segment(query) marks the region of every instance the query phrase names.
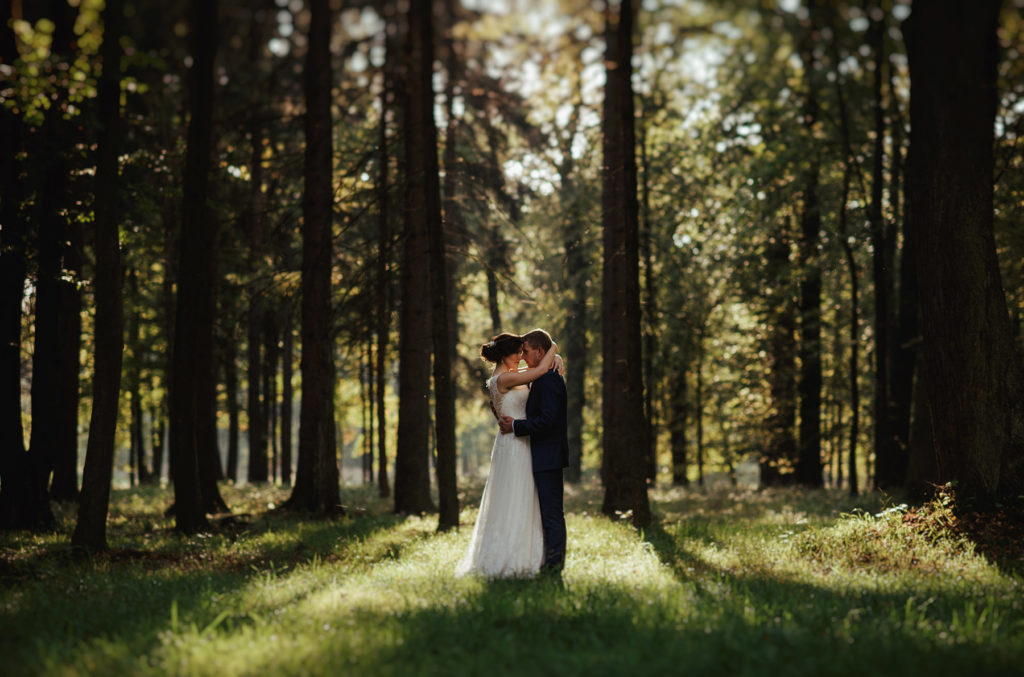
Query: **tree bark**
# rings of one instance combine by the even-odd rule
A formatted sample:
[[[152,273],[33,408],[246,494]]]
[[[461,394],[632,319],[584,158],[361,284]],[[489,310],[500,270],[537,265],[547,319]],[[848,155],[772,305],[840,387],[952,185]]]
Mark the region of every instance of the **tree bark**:
[[[407,205],[404,215],[405,227],[401,278],[399,404],[398,437],[396,451],[394,492],[396,513],[419,514],[435,510],[430,493],[429,463],[430,455],[430,400],[432,328],[430,245],[428,203],[430,191],[421,186],[431,178],[425,176],[430,160],[421,156],[436,153],[436,145],[417,138],[417,131],[425,134],[425,117],[431,114],[420,99],[429,91],[429,82],[423,83],[423,71],[431,68],[424,50],[430,48],[422,34],[424,18],[422,5],[430,3],[410,3],[408,34],[406,46],[406,63],[405,92],[403,98]]]
[[[130,404],[130,433],[132,466],[140,485],[150,483],[149,467],[146,463],[143,405],[141,399],[141,369],[146,355],[141,336],[138,288],[138,275],[134,269],[130,269],[127,275],[130,293],[129,299],[132,310],[128,320],[127,334],[129,343],[128,350],[132,356],[125,371]]]
[[[299,473],[288,506],[327,516],[341,511],[334,420],[334,372],[331,325],[332,215],[333,214],[331,93],[333,78],[331,62],[330,41],[333,19],[329,0],[312,0],[309,45],[304,72],[304,89],[306,101],[304,173],[301,328],[302,338],[301,362],[302,384],[299,439]]]
[[[77,366],[78,356],[62,352],[62,332],[72,328],[67,316],[74,310],[67,305],[73,294],[63,287],[76,284],[65,278],[65,256],[73,255],[69,217],[70,166],[67,153],[71,132],[63,117],[68,94],[56,83],[55,98],[46,112],[43,124],[42,157],[46,158],[36,208],[38,217],[35,337],[34,341],[31,394],[32,410],[32,427],[29,444],[29,463],[32,471],[27,479],[24,512],[31,526],[47,528],[54,524],[48,493],[50,477],[58,457],[66,455],[66,444],[77,441],[76,421],[72,421],[72,431],[66,430],[68,401],[77,399],[77,382],[74,394],[62,390],[71,359]],[[74,40],[73,27],[76,11],[63,3],[53,0],[48,7],[48,16],[54,24],[51,52],[54,65],[71,60]]]
[[[262,483],[268,480],[266,393],[263,387],[264,347],[263,334],[266,312],[261,280],[261,262],[266,253],[263,217],[263,164],[262,160],[264,132],[261,117],[259,87],[255,87],[249,124],[250,183],[246,217],[248,229],[248,262],[249,268],[247,328],[248,356],[247,384],[248,442],[249,457],[247,478],[250,483]],[[255,64],[260,60],[263,48],[260,12],[252,12],[249,29],[249,62]]]
[[[293,366],[294,361],[293,318],[293,300],[289,297],[284,300],[283,322],[282,329],[283,334],[282,349],[282,389],[281,412],[281,444],[280,473],[282,485],[289,486],[292,481],[292,431],[293,403],[294,395],[292,381],[294,371]]]
[[[799,360],[801,365],[799,387],[800,398],[799,455],[796,470],[798,483],[810,487],[821,487],[823,483],[820,444],[820,420],[822,377],[821,348],[821,296],[822,278],[820,256],[818,252],[821,227],[821,210],[819,192],[820,159],[812,155],[803,174],[803,198],[800,216],[801,232],[799,251],[801,272],[799,309],[800,324]],[[816,60],[814,56],[814,30],[808,30],[800,39],[800,52],[804,70],[805,96],[803,118],[810,138],[818,120],[819,110]],[[812,0],[807,6],[812,19],[816,14],[815,4]]]
[[[603,149],[604,154],[602,212],[604,239],[604,258],[602,292],[602,359],[604,446],[603,472],[606,489],[601,512],[610,516],[629,511],[633,525],[641,529],[650,523],[651,516],[645,479],[645,462],[649,447],[650,431],[643,407],[639,278],[638,212],[633,93],[631,81],[632,38],[634,14],[631,0],[622,0],[617,8],[606,7],[606,85],[604,98]]]
[[[648,482],[652,485],[656,482],[658,469],[657,436],[656,432],[658,425],[653,405],[656,400],[655,391],[654,365],[656,360],[655,322],[658,316],[657,297],[657,289],[654,280],[653,250],[652,243],[653,239],[650,198],[650,170],[648,158],[646,123],[642,121],[640,128],[641,137],[639,145],[641,156],[641,210],[639,246],[643,264],[642,317],[642,348],[644,395],[644,410],[651,430],[645,465],[645,475]]]
[[[407,81],[409,90],[406,143],[410,218],[424,222],[413,227],[427,232],[433,356],[433,372],[435,412],[436,472],[439,497],[439,532],[458,527],[458,504],[456,474],[454,387],[451,376],[447,259],[445,244],[447,223],[442,223],[436,128],[433,112],[433,28],[431,3],[411,3],[409,15],[410,58]]]
[[[797,325],[795,294],[789,279],[792,270],[791,255],[791,221],[778,221],[769,237],[765,250],[765,274],[767,279],[766,312],[768,331],[766,351],[769,357],[768,375],[770,399],[770,409],[766,419],[767,439],[765,454],[760,463],[760,480],[762,485],[770,485],[779,483],[780,467],[789,465],[796,461],[798,447],[796,435],[797,393],[796,335]]]
[[[18,156],[23,147],[21,119],[10,107],[2,106],[0,110],[0,183],[4,188],[0,193],[0,283],[0,430],[5,431],[0,437],[0,529],[26,527],[20,510],[26,501],[22,495],[27,485],[25,481],[27,464],[21,406],[21,345],[22,303],[25,295],[27,224],[21,206],[24,196],[24,187],[20,177],[21,165]],[[10,66],[19,57],[11,21],[13,17],[11,0],[0,0],[0,62]],[[0,90],[13,84],[0,74]]]
[[[215,268],[214,253],[216,220],[211,217],[207,203],[209,191],[209,170],[211,165],[213,74],[216,44],[217,0],[191,0],[189,5],[190,39],[193,64],[188,75],[190,120],[188,130],[182,205],[182,225],[179,245],[178,288],[174,326],[173,364],[170,394],[170,461],[175,493],[175,515],[177,528],[189,535],[207,526],[200,481],[200,454],[206,448],[200,437],[204,430],[201,407],[207,404],[201,384],[203,377],[200,370],[207,354],[212,355],[213,329],[213,296],[210,292]]]
[[[585,403],[585,381],[588,358],[587,327],[589,320],[588,303],[588,287],[592,272],[586,245],[586,224],[581,213],[582,198],[571,151],[578,115],[574,115],[562,147],[563,159],[559,169],[563,192],[569,201],[565,206],[563,245],[565,256],[565,285],[568,296],[567,318],[563,330],[566,370],[565,378],[567,393],[567,436],[569,448],[569,466],[566,472],[566,480],[572,483],[582,482],[583,418]]]
[[[391,320],[390,265],[391,260],[390,161],[388,117],[393,108],[393,62],[396,54],[387,28],[393,24],[392,5],[388,3],[384,6],[385,26],[384,36],[385,48],[385,60],[380,101],[378,164],[378,247],[375,265],[376,299],[376,365],[377,429],[378,489],[380,498],[388,498],[391,494],[387,463],[387,416],[385,404],[386,372]]]
[[[832,50],[835,67],[834,80],[840,120],[839,128],[843,159],[843,165],[838,220],[838,236],[847,264],[850,286],[849,362],[848,366],[851,418],[850,423],[848,465],[849,493],[855,497],[859,492],[859,476],[857,466],[857,448],[860,430],[859,343],[860,310],[859,305],[859,274],[848,224],[848,207],[851,181],[857,168],[852,147],[849,114],[843,86],[843,78],[838,68],[839,53],[834,40]],[[876,387],[882,388],[883,395],[876,394],[876,415],[886,415],[887,409],[888,359],[888,321],[881,321],[876,312],[876,329],[880,327],[884,335],[876,335]],[[875,182],[872,187],[871,218],[881,220],[881,141],[875,141]],[[876,300],[887,307],[888,291],[878,286],[879,274],[884,278],[888,273],[878,271],[882,255],[875,250]],[[880,106],[880,74],[876,66],[876,106]],[[876,131],[879,135],[884,133],[884,125],[878,114]],[[876,421],[876,432],[885,430],[887,426]],[[878,224],[879,232],[874,232],[874,237],[883,238],[882,225]],[[875,239],[876,246],[880,246],[880,240]],[[887,310],[881,317],[887,317]]]
[[[997,86],[999,0],[981,0],[972,4],[940,0],[916,4],[904,27],[911,77],[910,119],[912,131],[908,182],[910,219],[915,241],[923,342],[924,365],[940,482],[955,480],[961,500],[981,504],[1022,495],[1024,487],[1024,366],[1016,349],[1001,280],[993,232],[993,152]]]
[[[892,110],[890,127],[892,131],[891,187],[889,192],[892,212],[900,225],[902,244],[899,261],[899,279],[892,369],[890,379],[890,392],[892,424],[891,430],[899,457],[898,465],[903,469],[904,484],[908,483],[911,418],[915,375],[919,361],[920,338],[917,278],[912,230],[909,223],[909,211],[900,209],[901,197],[906,185],[902,179],[905,172],[905,165],[902,159],[902,124],[897,98],[892,96]],[[890,91],[894,76],[890,68]]]
[[[670,374],[669,390],[671,395],[669,418],[670,441],[672,458],[672,486],[689,486],[689,481],[687,473],[688,460],[687,455],[687,437],[686,433],[687,417],[689,406],[687,400],[687,375],[684,367],[676,367]]]
[[[895,244],[890,224],[883,214],[884,174],[884,143],[887,133],[882,96],[882,84],[884,76],[886,24],[884,20],[871,20],[869,37],[875,60],[872,83],[875,136],[873,146],[871,196],[869,215],[872,249],[872,262],[875,303],[874,331],[875,337],[875,383],[874,406],[875,460],[875,486],[884,489],[904,485],[906,471],[906,456],[894,431],[894,408],[892,398],[892,360],[894,352],[891,338],[894,321],[892,309]]]
[[[228,414],[229,424],[225,479],[235,484],[238,482],[239,429],[238,381],[237,344],[236,336],[232,334],[226,338],[222,352],[222,361],[224,370],[226,407]]]
[[[103,129],[97,148],[95,191],[95,259],[96,265],[95,298],[96,310],[94,336],[95,366],[93,381],[93,403],[77,523],[71,541],[74,546],[91,550],[106,549],[106,527],[116,435],[123,349],[123,304],[121,284],[121,256],[119,248],[118,179],[118,158],[122,134],[120,103],[121,48],[120,42],[123,20],[123,0],[107,0],[103,13],[102,69],[97,90],[98,117]]]

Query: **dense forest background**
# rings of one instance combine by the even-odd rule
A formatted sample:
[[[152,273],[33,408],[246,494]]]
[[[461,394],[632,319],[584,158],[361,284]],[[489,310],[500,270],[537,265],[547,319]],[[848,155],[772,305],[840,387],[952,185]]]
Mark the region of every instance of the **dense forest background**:
[[[485,473],[495,427],[482,385],[490,373],[477,348],[498,331],[550,330],[567,364],[572,481],[603,480],[608,514],[630,511],[639,525],[648,520],[645,485],[732,482],[741,467],[757,467],[757,483],[915,492],[952,480],[978,501],[1024,492],[1021,331],[1024,308],[1024,52],[1024,2],[750,0],[631,2],[266,0],[146,2],[141,0],[0,0],[0,351],[0,523],[15,528],[47,526],[51,500],[80,500],[77,542],[101,547],[110,483],[169,483],[179,528],[200,529],[209,514],[230,511],[217,490],[219,481],[294,485],[290,507],[328,513],[339,510],[338,483],[376,483],[402,513],[439,511],[441,527],[458,525],[458,484]]]

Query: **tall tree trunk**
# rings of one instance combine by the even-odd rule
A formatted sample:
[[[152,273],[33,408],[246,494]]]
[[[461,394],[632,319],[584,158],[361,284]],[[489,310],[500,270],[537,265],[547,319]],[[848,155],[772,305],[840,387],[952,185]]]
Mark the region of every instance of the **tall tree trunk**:
[[[0,529],[25,527],[24,515],[19,511],[26,502],[23,493],[27,486],[26,471],[27,464],[21,406],[21,346],[22,302],[24,298],[26,274],[26,250],[28,227],[20,206],[24,198],[24,187],[20,176],[21,166],[18,157],[23,147],[21,119],[10,107],[2,106],[0,110],[0,183],[4,188],[0,193],[0,284],[0,430],[5,431],[0,437]],[[12,0],[0,0],[0,63],[10,66],[18,57],[13,28]],[[0,73],[0,90],[14,85]]]
[[[161,210],[164,230],[163,247],[163,262],[165,269],[161,287],[163,307],[164,329],[166,340],[166,350],[164,362],[164,381],[166,387],[161,404],[152,411],[154,431],[153,452],[153,474],[157,484],[161,483],[165,452],[167,457],[168,480],[173,482],[170,453],[169,423],[174,375],[174,362],[175,316],[176,296],[175,292],[178,264],[175,254],[181,217],[176,212],[173,202],[165,196]]]
[[[281,436],[281,453],[280,464],[281,481],[286,487],[292,483],[292,435],[293,401],[294,397],[292,381],[293,375],[294,352],[293,329],[293,300],[289,297],[284,300],[283,322],[282,363]]]
[[[981,0],[970,4],[946,0],[927,3],[916,3],[904,27],[911,77],[910,119],[912,128],[909,175],[910,219],[914,230],[920,298],[924,364],[940,481],[957,480],[959,496],[967,502],[987,502],[1024,494],[1024,366],[1014,344],[1011,324],[1000,277],[993,231],[993,151],[997,85],[999,0]]]
[[[821,263],[818,251],[821,227],[821,210],[819,194],[820,160],[814,155],[809,160],[803,176],[803,202],[801,210],[800,265],[801,269],[799,309],[800,313],[800,332],[799,355],[801,376],[799,384],[800,399],[799,456],[796,469],[798,482],[807,487],[822,487],[822,477],[820,420],[822,377],[821,348]],[[803,116],[809,139],[819,116],[817,66],[814,51],[815,31],[808,29],[800,41],[800,51],[804,70],[805,98]],[[816,13],[815,4],[812,0],[807,7],[813,20]]]
[[[654,278],[650,192],[650,172],[647,143],[646,122],[642,120],[640,128],[641,136],[639,146],[641,154],[641,212],[639,245],[643,263],[642,318],[643,350],[642,348],[644,395],[644,409],[651,431],[646,461],[646,479],[653,485],[657,478],[658,465],[657,460],[657,425],[653,404],[656,400],[654,375],[656,318],[658,317],[657,294]]]
[[[643,386],[641,369],[641,320],[640,316],[637,172],[635,153],[634,106],[631,78],[632,40],[634,14],[631,0],[622,0],[617,8],[606,7],[606,80],[604,100],[603,149],[604,157],[602,211],[604,239],[604,259],[602,293],[602,359],[604,446],[603,472],[606,490],[601,511],[608,516],[631,510],[633,525],[641,529],[650,523],[651,516],[645,479],[645,461],[649,448],[650,431],[643,407]]]
[[[277,396],[276,379],[280,354],[278,337],[279,331],[278,310],[268,308],[264,318],[263,336],[264,340],[263,382],[264,404],[263,415],[266,426],[265,438],[269,442],[266,456],[267,468],[264,480],[276,481],[277,475],[278,450],[277,427]]]
[[[46,435],[56,443],[51,453],[53,477],[50,481],[50,495],[54,500],[69,501],[78,499],[78,430],[82,295],[80,283],[83,278],[84,238],[82,222],[73,216],[72,205],[75,199],[71,194],[80,190],[78,182],[72,183],[68,150],[74,146],[74,125],[61,119],[67,100],[61,91],[62,104],[50,108],[45,125],[51,124],[53,150],[61,157],[47,166],[40,203],[44,211],[41,220],[44,224],[52,219],[54,224],[53,234],[62,231],[60,248],[62,260],[60,278],[56,285],[57,311],[56,337],[47,340],[45,345],[54,345],[56,352],[56,363],[48,367],[55,376],[53,398],[48,403],[43,425],[54,425],[54,430]],[[58,0],[50,4],[51,15],[55,20],[52,54],[61,61],[73,62],[76,40],[73,29],[77,10],[70,9],[65,1]]]
[[[200,370],[207,354],[212,354],[214,296],[210,293],[213,283],[216,220],[209,213],[207,203],[212,140],[213,71],[216,46],[217,0],[190,0],[189,13],[193,64],[189,72],[189,120],[182,202],[182,225],[179,246],[178,288],[174,326],[173,364],[170,394],[170,461],[175,493],[176,528],[189,535],[207,526],[200,481],[200,454],[206,447],[199,437],[204,431],[201,407],[207,404],[201,384],[203,377]]]
[[[249,125],[250,182],[246,217],[249,243],[248,260],[249,271],[247,324],[248,360],[247,382],[248,442],[249,456],[247,478],[250,483],[262,483],[268,480],[267,420],[267,397],[264,387],[264,343],[262,334],[267,314],[261,263],[266,253],[263,200],[263,160],[264,132],[260,105],[262,101],[260,86],[255,86],[253,92]],[[250,18],[248,54],[250,64],[259,64],[263,49],[261,12],[253,11]]]
[[[885,45],[886,24],[884,19],[870,21],[869,38],[874,54],[873,85],[873,108],[875,132],[872,157],[872,178],[869,216],[873,258],[873,278],[875,301],[874,333],[875,337],[875,385],[874,408],[875,456],[875,486],[885,489],[904,485],[906,470],[906,456],[894,431],[893,408],[891,393],[893,348],[891,338],[894,321],[891,307],[893,292],[894,240],[888,220],[883,216],[884,168],[884,143],[887,132],[882,97],[882,85],[886,60]]]
[[[582,480],[583,412],[585,405],[585,381],[588,349],[587,338],[588,311],[587,294],[592,272],[586,253],[586,225],[580,211],[580,198],[577,194],[577,185],[570,171],[562,171],[563,185],[572,202],[567,206],[564,241],[566,285],[569,293],[568,313],[564,329],[567,401],[567,435],[569,447],[569,466],[566,472],[567,482],[578,483]],[[571,155],[566,153],[567,162],[571,161]]]
[[[335,440],[334,407],[334,372],[331,323],[332,214],[333,210],[332,174],[332,131],[331,104],[332,74],[330,40],[333,21],[329,0],[311,0],[311,18],[308,50],[304,72],[304,90],[306,99],[304,175],[301,326],[302,338],[301,364],[302,382],[299,441],[299,472],[289,503],[290,507],[325,515],[340,512],[339,474]]]
[[[98,550],[106,548],[106,524],[115,447],[123,348],[123,304],[121,284],[121,255],[119,250],[118,191],[118,158],[122,132],[120,109],[121,37],[123,18],[123,0],[107,0],[103,14],[102,70],[97,91],[98,116],[104,130],[97,147],[95,194],[95,259],[96,265],[95,298],[96,310],[94,336],[95,366],[93,381],[93,404],[77,522],[71,543],[77,547]]]
[[[384,8],[385,24],[384,38],[385,46],[385,60],[380,101],[378,164],[378,244],[375,270],[376,318],[376,389],[378,475],[379,497],[384,498],[391,496],[387,464],[387,417],[385,403],[386,373],[391,318],[390,267],[391,258],[390,190],[388,114],[393,110],[393,83],[392,64],[395,52],[387,28],[393,21],[391,4],[387,3]]]
[[[65,316],[73,310],[65,305],[72,295],[62,288],[76,284],[64,278],[65,256],[72,254],[69,215],[70,168],[67,149],[71,142],[69,125],[62,119],[68,96],[59,83],[54,98],[46,112],[43,124],[42,153],[46,160],[36,207],[39,225],[37,258],[36,309],[31,392],[32,426],[29,447],[31,474],[27,479],[25,512],[32,527],[48,527],[55,524],[47,493],[51,476],[57,458],[65,453],[64,447],[70,440],[75,441],[77,425],[72,421],[72,431],[66,430],[68,401],[77,398],[77,383],[74,395],[61,389],[67,385],[62,378],[69,370],[68,361],[78,362],[78,354],[72,356],[62,352],[62,331],[71,329]],[[51,0],[47,14],[54,24],[51,52],[54,66],[72,59],[75,10],[58,0]]]
[[[57,444],[53,459],[53,473],[50,485],[50,498],[59,501],[73,501],[78,499],[78,442],[79,388],[80,372],[82,291],[79,282],[83,279],[84,237],[82,224],[75,218],[67,222],[67,239],[64,256],[64,275],[59,286],[58,354],[62,356],[59,366],[59,381],[58,390],[62,395],[56,404],[50,404],[56,409],[57,427]]]
[[[456,479],[454,388],[451,378],[450,349],[448,318],[448,290],[445,233],[441,215],[439,173],[437,158],[437,136],[433,113],[433,31],[431,3],[411,3],[409,14],[409,60],[407,69],[408,107],[406,118],[406,153],[410,228],[427,234],[431,329],[433,352],[433,373],[435,413],[436,471],[439,496],[439,532],[458,527],[458,503]]]
[[[860,420],[859,362],[859,279],[858,268],[849,232],[847,207],[849,200],[850,186],[856,167],[851,140],[851,132],[842,74],[838,71],[839,56],[835,41],[832,41],[833,61],[836,65],[834,82],[839,111],[841,144],[843,152],[843,166],[838,221],[838,237],[846,259],[851,289],[849,339],[850,352],[848,370],[851,414],[848,462],[849,494],[856,496],[859,492],[857,461],[857,449]],[[876,387],[887,388],[888,380],[887,338],[876,335],[876,367],[879,372],[876,376]],[[876,145],[876,172],[873,193],[877,190],[878,196],[872,195],[872,210],[877,209],[877,215],[872,211],[872,217],[881,220],[881,140]],[[876,299],[884,304],[888,304],[888,292],[877,286],[879,253],[875,251]],[[885,415],[887,398],[884,394],[880,398],[876,392],[876,414]],[[880,97],[880,74],[876,72],[876,95]],[[888,322],[879,322],[876,313],[876,328],[884,324],[883,331],[888,333]],[[882,121],[878,118],[876,131],[880,134],[884,132]],[[876,432],[887,427],[876,420]],[[879,292],[885,298],[879,300]]]
[[[453,398],[457,399],[456,386],[458,379],[457,370],[460,333],[459,302],[460,295],[459,273],[467,240],[465,219],[460,207],[459,193],[462,170],[458,149],[461,122],[455,113],[454,104],[463,79],[462,70],[453,34],[453,28],[457,21],[455,0],[445,0],[446,27],[443,39],[445,47],[445,67],[447,74],[445,90],[446,128],[444,152],[444,175],[442,204],[446,288],[448,336],[448,359],[451,370]],[[456,426],[455,410],[453,405],[453,431]]]
[[[917,278],[912,230],[909,226],[909,211],[900,211],[900,198],[905,185],[902,180],[905,170],[902,154],[902,124],[897,97],[892,97],[891,129],[892,133],[891,185],[889,193],[894,217],[900,225],[902,245],[900,253],[897,319],[895,323],[895,335],[890,383],[892,430],[900,466],[906,483],[909,460],[912,401],[916,368],[919,362],[920,335]],[[892,82],[894,77],[890,68],[890,92],[894,89]]]
[[[130,401],[130,434],[133,468],[137,474],[139,484],[149,484],[149,467],[146,462],[143,408],[141,398],[141,368],[145,358],[145,350],[142,343],[139,308],[138,277],[136,270],[132,269],[127,274],[129,286],[132,311],[128,320],[128,336],[131,359],[128,364],[126,377]]]
[[[423,37],[417,34],[415,21],[423,21],[422,9],[415,11],[415,6],[427,3],[412,3],[410,7],[406,59],[405,91],[401,98],[404,125],[407,204],[404,215],[403,256],[401,271],[401,302],[399,322],[400,326],[399,416],[395,463],[394,508],[396,513],[419,514],[435,510],[430,493],[429,461],[430,457],[430,436],[431,326],[430,269],[428,219],[426,212],[427,191],[415,186],[427,180],[422,174],[430,158],[414,158],[417,148],[413,127],[422,123],[414,116],[418,108],[420,115],[429,114],[415,98],[423,84],[414,76],[420,69],[430,67],[430,63],[424,64]],[[436,153],[436,146],[421,142],[419,153]]]
[[[674,368],[670,373],[669,391],[671,396],[669,407],[669,417],[670,441],[672,457],[672,486],[689,486],[687,471],[688,462],[687,453],[687,437],[686,433],[687,417],[689,406],[687,400],[687,374],[685,368],[681,367]]]
[[[859,281],[858,268],[852,247],[847,236],[847,218],[846,207],[849,190],[849,176],[851,169],[848,162],[844,173],[840,212],[840,237],[849,272],[851,293],[849,338],[850,352],[848,367],[851,415],[849,438],[848,468],[849,494],[856,496],[859,492],[857,461],[857,445],[859,436],[860,412],[859,378]]]
[[[226,408],[228,413],[229,424],[225,479],[237,485],[238,479],[239,429],[238,377],[237,342],[236,337],[233,332],[226,340],[222,352],[222,362],[224,367]]]
[[[796,434],[797,392],[796,336],[797,322],[794,290],[789,278],[792,269],[791,256],[791,221],[780,220],[776,224],[765,248],[765,272],[768,283],[766,293],[766,313],[769,333],[766,340],[769,359],[768,375],[770,399],[770,410],[765,422],[767,437],[765,454],[760,464],[760,480],[762,485],[770,485],[779,482],[780,466],[796,461],[798,448]]]

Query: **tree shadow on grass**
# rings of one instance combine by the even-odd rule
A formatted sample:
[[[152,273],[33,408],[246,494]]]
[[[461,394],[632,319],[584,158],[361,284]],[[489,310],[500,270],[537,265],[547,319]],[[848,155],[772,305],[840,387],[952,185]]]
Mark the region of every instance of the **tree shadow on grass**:
[[[305,521],[277,519],[252,524],[254,537],[276,528],[274,541],[218,543],[216,534],[185,538],[173,549],[141,550],[121,548],[86,556],[63,544],[37,551],[26,557],[4,560],[0,572],[4,579],[0,589],[0,639],[3,643],[3,672],[10,674],[40,674],[49,665],[73,665],[84,647],[97,641],[109,644],[100,654],[109,662],[102,671],[118,670],[137,672],[140,658],[152,652],[161,642],[160,634],[175,624],[202,629],[217,619],[228,627],[255,623],[249,610],[224,614],[223,600],[261,578],[283,577],[291,568],[317,560],[325,563],[345,559],[356,544],[383,535],[388,537],[357,565],[369,568],[376,559],[393,558],[403,543],[391,543],[390,532],[406,518],[390,514],[368,518],[338,521]]]
[[[328,675],[345,670],[361,674],[477,675],[676,674],[768,675],[927,674],[1020,674],[1021,642],[1000,648],[968,636],[950,642],[902,627],[899,621],[886,620],[891,609],[899,610],[906,600],[894,595],[882,595],[870,600],[847,598],[810,586],[755,577],[724,577],[720,588],[696,595],[685,585],[660,598],[645,597],[642,590],[628,584],[581,584],[570,579],[564,588],[547,581],[504,581],[488,584],[467,599],[413,610],[400,616],[377,613],[361,613],[358,623],[374,628],[375,635],[391,638],[370,649],[327,641],[312,662]],[[938,620],[955,599],[934,602],[944,612],[933,614]]]

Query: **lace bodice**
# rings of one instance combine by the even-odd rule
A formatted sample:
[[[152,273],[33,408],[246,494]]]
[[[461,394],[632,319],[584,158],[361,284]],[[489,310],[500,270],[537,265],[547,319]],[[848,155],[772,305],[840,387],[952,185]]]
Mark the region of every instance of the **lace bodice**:
[[[518,419],[526,418],[526,404],[529,394],[529,389],[524,385],[514,387],[504,394],[500,393],[497,384],[497,376],[492,376],[488,382],[488,386],[492,403],[499,415],[506,415]]]

